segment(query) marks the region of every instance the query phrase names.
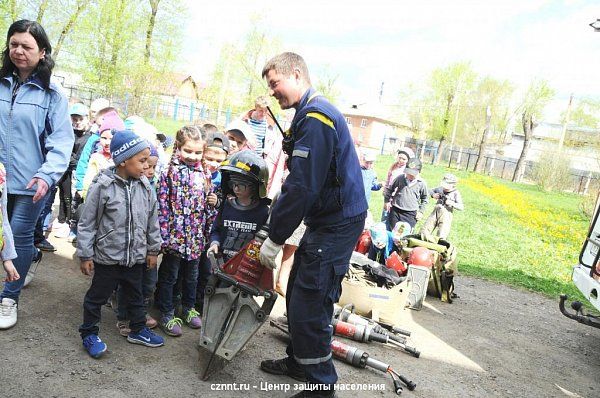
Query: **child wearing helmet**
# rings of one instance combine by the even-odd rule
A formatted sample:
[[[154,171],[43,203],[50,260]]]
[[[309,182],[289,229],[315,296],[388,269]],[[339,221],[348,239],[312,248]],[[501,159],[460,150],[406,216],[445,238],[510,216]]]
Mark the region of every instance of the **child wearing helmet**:
[[[456,188],[459,179],[455,175],[448,173],[443,178],[439,187],[432,189],[430,193],[431,197],[437,200],[436,205],[423,226],[421,232],[425,235],[432,235],[437,227],[437,236],[442,239],[447,239],[449,234],[453,217],[453,213],[454,209],[462,211],[464,206],[460,193]]]
[[[270,201],[267,197],[268,169],[265,161],[252,150],[243,150],[232,155],[220,168],[222,179],[223,198],[226,198],[214,224],[210,238],[210,246],[208,251],[216,254],[221,253],[226,261],[232,257],[253,238],[255,233],[266,223],[268,218]]]

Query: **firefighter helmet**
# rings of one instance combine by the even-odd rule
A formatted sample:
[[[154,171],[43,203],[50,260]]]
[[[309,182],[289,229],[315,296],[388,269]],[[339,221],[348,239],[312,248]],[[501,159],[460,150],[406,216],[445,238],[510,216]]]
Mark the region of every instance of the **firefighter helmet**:
[[[414,247],[411,252],[408,259],[408,264],[426,267],[430,268],[433,264],[433,257],[431,253],[427,248],[423,247]]]
[[[249,150],[244,150],[233,154],[230,158],[223,162],[220,168],[222,175],[222,186],[224,194],[232,193],[229,184],[231,177],[238,176],[256,183],[258,190],[258,194],[261,199],[267,197],[267,189],[269,174],[266,162],[257,154],[253,151]]]
[[[406,273],[407,269],[406,263],[401,259],[398,253],[394,251],[390,255],[386,260],[385,263],[386,267],[389,268],[393,269],[397,271],[399,275],[403,275]]]

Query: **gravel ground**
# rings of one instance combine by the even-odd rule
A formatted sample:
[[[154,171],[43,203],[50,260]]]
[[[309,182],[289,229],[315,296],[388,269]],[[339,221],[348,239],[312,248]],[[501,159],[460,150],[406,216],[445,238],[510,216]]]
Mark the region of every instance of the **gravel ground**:
[[[165,396],[244,397],[284,397],[293,395],[294,380],[265,374],[258,369],[260,360],[284,356],[284,334],[265,324],[232,363],[225,364],[205,383],[199,377],[207,358],[206,353],[198,349],[199,332],[186,328],[181,338],[167,337],[166,346],[153,349],[127,343],[117,332],[115,314],[108,308],[102,312],[101,335],[110,349],[100,360],[91,359],[84,351],[77,331],[82,315],[82,300],[91,279],[80,273],[78,263],[73,260],[74,248],[64,240],[51,238],[58,248],[56,253],[46,253],[34,281],[22,292],[18,324],[12,329],[0,332],[0,381],[3,397],[161,397]],[[460,298],[450,305],[428,298],[422,311],[403,310],[402,327],[412,331],[411,343],[423,353],[418,360],[394,348],[354,343],[417,383],[416,391],[404,391],[402,395],[412,397],[580,397],[600,397],[600,330],[581,325],[562,316],[558,309],[557,301],[532,293],[473,278],[459,277],[456,284]],[[344,387],[359,388],[364,384],[377,391],[339,391],[339,397],[381,397],[394,395],[390,377],[369,369],[358,369],[336,362],[340,381]],[[282,315],[284,302],[280,298],[271,316]]]

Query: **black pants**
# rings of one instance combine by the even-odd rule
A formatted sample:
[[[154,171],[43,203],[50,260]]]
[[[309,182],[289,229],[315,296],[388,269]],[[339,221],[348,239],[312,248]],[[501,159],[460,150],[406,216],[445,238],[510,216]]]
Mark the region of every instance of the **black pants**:
[[[388,218],[386,226],[387,230],[390,231],[393,229],[397,222],[407,222],[413,230],[417,222],[416,217],[417,211],[408,211],[402,210],[392,206],[392,207],[388,215]]]
[[[57,184],[59,191],[59,200],[60,198],[58,220],[61,223],[70,222],[71,218],[71,210],[72,194],[71,190],[72,184],[72,171],[68,169],[63,175]]]
[[[124,290],[127,305],[128,318],[130,321],[130,328],[133,332],[137,332],[145,326],[145,315],[142,291],[142,286],[143,268],[146,264],[137,264],[131,267],[116,265],[109,265],[94,263],[94,273],[91,285],[85,296],[83,306],[83,324],[78,328],[82,338],[92,334],[98,334],[99,330],[98,324],[101,319],[101,309],[116,288],[119,283]]]

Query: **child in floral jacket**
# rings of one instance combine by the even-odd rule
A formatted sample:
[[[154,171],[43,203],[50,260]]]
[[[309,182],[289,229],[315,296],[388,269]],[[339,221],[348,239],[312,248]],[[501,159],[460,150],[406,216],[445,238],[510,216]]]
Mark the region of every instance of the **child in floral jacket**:
[[[200,127],[194,126],[185,126],[177,132],[175,150],[169,165],[160,176],[158,197],[159,203],[159,213],[158,218],[163,242],[162,245],[163,259],[160,266],[158,278],[158,306],[161,313],[160,327],[169,336],[180,336],[182,332],[181,326],[182,320],[174,315],[173,292],[179,273],[183,275],[182,294],[183,321],[191,328],[201,328],[200,315],[194,308],[200,256],[204,249],[208,233],[217,211],[206,203],[211,190],[210,177],[204,170],[201,161],[205,145]]]

